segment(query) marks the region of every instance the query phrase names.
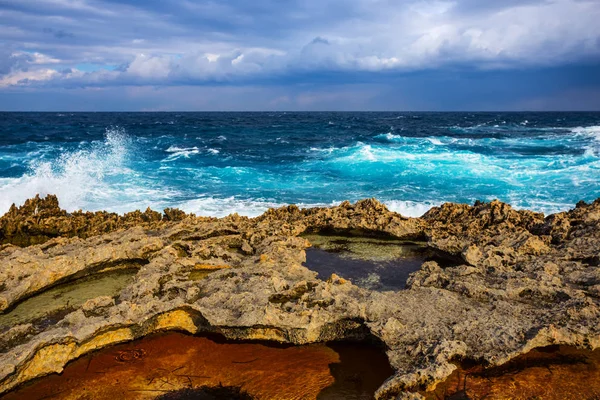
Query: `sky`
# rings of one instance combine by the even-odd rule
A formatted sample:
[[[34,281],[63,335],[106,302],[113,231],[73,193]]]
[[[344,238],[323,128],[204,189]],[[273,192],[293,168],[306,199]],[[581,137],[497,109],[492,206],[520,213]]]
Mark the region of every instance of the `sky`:
[[[0,111],[259,111],[268,110],[309,111],[501,111],[600,110],[600,0],[279,0],[229,0],[215,1],[177,0],[0,0]]]

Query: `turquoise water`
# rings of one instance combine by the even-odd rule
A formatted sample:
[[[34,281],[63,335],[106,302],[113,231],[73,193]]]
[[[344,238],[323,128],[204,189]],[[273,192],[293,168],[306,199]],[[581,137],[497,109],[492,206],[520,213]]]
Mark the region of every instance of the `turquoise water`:
[[[476,200],[500,199],[513,205],[550,213],[571,208],[579,200],[591,201],[600,196],[600,113],[399,113],[0,113],[0,213],[36,194],[57,194],[63,208],[124,212],[136,209],[175,207],[202,215],[222,216],[234,212],[254,217],[269,207],[292,203],[304,206],[330,205],[375,196],[392,209],[407,215],[418,216],[431,207],[447,201],[472,203]]]

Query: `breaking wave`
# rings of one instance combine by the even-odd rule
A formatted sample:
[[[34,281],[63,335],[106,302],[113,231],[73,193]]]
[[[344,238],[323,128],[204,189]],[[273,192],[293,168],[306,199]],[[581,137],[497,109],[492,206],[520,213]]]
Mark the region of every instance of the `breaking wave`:
[[[70,211],[78,210],[127,212],[135,209],[177,207],[203,216],[222,216],[236,212],[241,215],[256,216],[268,209],[294,203],[301,207],[331,206],[342,201],[374,197],[386,204],[390,210],[415,217],[444,202],[471,203],[476,200],[501,199],[518,208],[528,208],[547,213],[568,209],[581,199],[589,201],[600,196],[600,116],[582,120],[578,116],[553,118],[544,126],[538,120],[549,115],[505,116],[492,120],[471,116],[474,122],[467,126],[463,115],[454,118],[423,115],[419,119],[384,116],[379,121],[372,115],[323,116],[310,114],[288,116],[276,124],[261,120],[261,115],[241,115],[187,116],[188,126],[180,120],[169,126],[175,116],[165,116],[165,123],[155,124],[157,115],[150,115],[147,123],[140,122],[144,115],[133,115],[125,128],[101,128],[117,121],[102,122],[89,115],[87,121],[71,122],[82,116],[38,116],[44,119],[17,141],[6,135],[0,138],[0,213],[5,213],[14,202],[18,205],[36,195],[57,194],[62,207]],[[69,128],[53,130],[52,126],[68,120]],[[98,131],[92,135],[85,131],[95,126]]]
[[[45,196],[49,194],[57,195],[63,208],[69,211],[81,209],[88,210],[98,210],[102,209],[130,211],[158,193],[144,182],[135,182],[136,173],[127,166],[131,155],[132,141],[122,129],[110,129],[106,131],[104,141],[91,143],[83,148],[65,152],[52,159],[34,159],[29,161],[29,171],[19,178],[0,178],[0,213],[6,212],[14,202],[17,206],[35,195]]]

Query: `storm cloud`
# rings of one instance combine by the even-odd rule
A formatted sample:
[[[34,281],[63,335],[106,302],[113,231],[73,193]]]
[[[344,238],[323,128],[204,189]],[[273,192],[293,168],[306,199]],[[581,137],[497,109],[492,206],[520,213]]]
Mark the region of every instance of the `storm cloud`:
[[[68,110],[96,93],[98,101],[87,105],[88,109],[162,109],[176,105],[178,109],[234,109],[376,109],[400,107],[404,109],[536,109],[557,108],[597,109],[594,93],[599,93],[600,55],[600,3],[596,0],[425,1],[359,0],[308,0],[204,1],[182,0],[163,1],[59,0],[0,0],[0,43],[0,108],[26,107],[20,101],[33,97],[64,99],[51,105]],[[195,92],[214,100],[209,104],[199,103]],[[136,94],[143,91],[155,101],[137,99]],[[48,108],[37,98],[31,109]],[[107,104],[111,96],[122,96]],[[477,81],[480,88],[468,88]]]

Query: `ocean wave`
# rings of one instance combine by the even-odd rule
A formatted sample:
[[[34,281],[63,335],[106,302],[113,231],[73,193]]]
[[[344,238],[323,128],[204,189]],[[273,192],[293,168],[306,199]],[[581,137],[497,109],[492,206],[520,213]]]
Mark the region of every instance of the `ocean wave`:
[[[374,139],[385,142],[389,142],[399,144],[424,145],[444,146],[455,143],[459,140],[451,137],[443,136],[406,136],[394,134],[388,131],[388,133],[375,136]]]
[[[447,127],[452,131],[462,133],[471,133],[475,132],[481,135],[481,139],[487,139],[486,133],[492,134],[491,138],[496,138],[500,140],[508,139],[512,139],[515,133],[521,133],[525,136],[517,136],[519,140],[525,138],[536,139],[547,139],[549,134],[553,138],[563,138],[568,139],[573,132],[579,136],[591,138],[600,141],[600,126],[574,127],[540,127],[530,125],[528,120],[525,120],[519,124],[491,125],[485,123],[467,127],[455,126]],[[495,137],[496,133],[506,133],[506,135]]]
[[[195,214],[201,216],[222,217],[236,213],[241,216],[254,217],[261,215],[270,208],[277,208],[289,205],[289,203],[276,202],[263,199],[245,199],[233,196],[224,198],[214,197],[203,197],[189,200],[175,204],[176,207],[186,212]],[[330,203],[297,203],[296,205],[301,208],[328,207],[341,204],[338,202],[332,202]]]
[[[387,164],[400,162],[405,163],[443,161],[455,163],[461,162],[481,163],[483,155],[474,152],[466,151],[459,151],[439,150],[436,145],[434,150],[427,148],[415,146],[411,147],[397,147],[379,146],[357,142],[355,145],[332,149],[327,151],[321,162],[337,164],[346,164],[359,165],[363,163],[382,163]]]
[[[171,154],[164,161],[173,161],[181,157],[188,158],[192,155],[201,153],[198,147],[183,148],[176,146],[171,146],[164,151]]]
[[[600,126],[589,126],[587,127],[576,127],[571,129],[571,132],[576,134],[577,135],[584,136],[592,139],[596,141],[600,142]]]
[[[440,139],[434,137],[430,137],[426,139],[432,144],[437,145],[444,145],[444,143],[442,143]]]
[[[0,148],[0,212],[6,211],[13,202],[18,204],[37,194],[57,194],[62,206],[70,211],[79,209],[127,212],[135,209],[177,207],[202,215],[223,216],[233,212],[249,216],[259,215],[268,208],[286,205],[288,201],[305,201],[300,206],[331,206],[334,199],[353,200],[376,196],[392,210],[407,216],[418,216],[444,201],[465,202],[498,198],[519,207],[546,212],[564,211],[581,199],[589,201],[600,195],[597,176],[600,172],[600,127],[595,119],[574,118],[571,122],[554,122],[553,118],[547,125],[569,124],[565,127],[536,127],[541,118],[530,117],[528,124],[522,116],[473,126],[463,133],[454,133],[442,125],[466,125],[470,121],[488,121],[481,118],[460,120],[437,119],[428,125],[412,125],[410,120],[392,130],[387,121],[362,127],[359,120],[354,132],[323,132],[329,118],[319,120],[321,125],[307,135],[304,126],[301,131],[279,132],[270,136],[260,133],[239,135],[236,128],[220,128],[197,137],[178,122],[174,127],[164,126],[149,133],[146,129],[131,127],[129,133],[119,129],[108,129],[104,138],[91,142],[91,138],[101,138],[103,130],[73,128],[60,135],[52,133],[49,141],[31,140],[47,133],[40,127],[31,128],[20,140],[12,139]],[[344,126],[346,121],[333,120],[337,126]],[[288,138],[294,146],[281,145]]]
[[[398,213],[404,216],[411,217],[420,217],[428,211],[433,207],[439,206],[444,203],[441,201],[430,200],[424,201],[414,201],[392,200],[382,201],[388,208],[390,210]]]
[[[554,132],[561,133],[569,132],[569,128],[561,127],[539,127],[529,124],[529,121],[526,120],[520,123],[511,123],[491,124],[490,122],[478,124],[471,126],[462,126],[456,125],[445,127],[443,128],[455,133],[462,134],[475,134],[479,136],[485,137],[486,134],[490,135],[494,135],[502,137],[511,135],[517,133],[529,134]]]
[[[600,157],[600,126],[589,126],[587,127],[576,127],[571,129],[571,132],[575,134],[578,138],[579,137],[586,139],[591,142],[583,146],[585,150],[584,155],[590,157]]]
[[[13,202],[18,205],[38,194],[42,196],[53,194],[58,196],[61,206],[68,211],[78,210],[107,209],[118,205],[118,209],[127,209],[140,200],[151,198],[156,194],[149,185],[142,183],[138,185],[132,184],[133,175],[127,164],[132,146],[132,142],[123,129],[108,129],[104,141],[91,143],[86,148],[64,153],[50,161],[30,161],[29,172],[18,178],[1,178],[0,183],[0,213],[7,212]]]
[[[314,152],[321,153],[330,154],[335,151],[339,149],[339,148],[334,147],[322,148],[314,147],[310,147],[309,150],[309,152]]]
[[[203,153],[212,155],[216,155],[220,153],[220,150],[212,148],[207,147],[201,148],[195,146],[193,147],[185,147],[171,146],[164,151],[171,154],[162,161],[167,162],[171,162],[181,158],[189,159],[191,156],[196,155]]]
[[[289,203],[274,202],[262,199],[243,199],[233,196],[225,198],[205,197],[186,201],[175,205],[186,212],[195,214],[199,216],[223,217],[235,213],[243,216],[254,217],[261,215],[270,208],[277,208],[289,205]],[[411,217],[420,217],[433,207],[441,205],[444,202],[438,201],[423,201],[383,200],[382,203],[386,205],[390,211],[396,212],[404,216]],[[328,203],[305,203],[301,202],[295,204],[300,208],[330,207],[339,205],[342,201],[335,201]]]
[[[379,140],[390,141],[390,142],[401,141],[405,140],[406,138],[405,136],[392,134],[391,132],[387,132],[389,133],[376,135],[374,138]]]
[[[566,128],[553,127],[543,128],[530,127],[509,133],[508,132],[497,134],[501,131],[483,131],[475,135],[471,134],[463,136],[406,136],[389,133],[376,135],[374,139],[379,142],[390,143],[392,147],[401,148],[407,151],[419,153],[428,151],[430,146],[449,147],[448,151],[460,152],[464,151],[506,157],[516,157],[527,156],[534,157],[570,155],[575,156],[596,157],[600,155],[600,126],[590,126],[588,127]]]

